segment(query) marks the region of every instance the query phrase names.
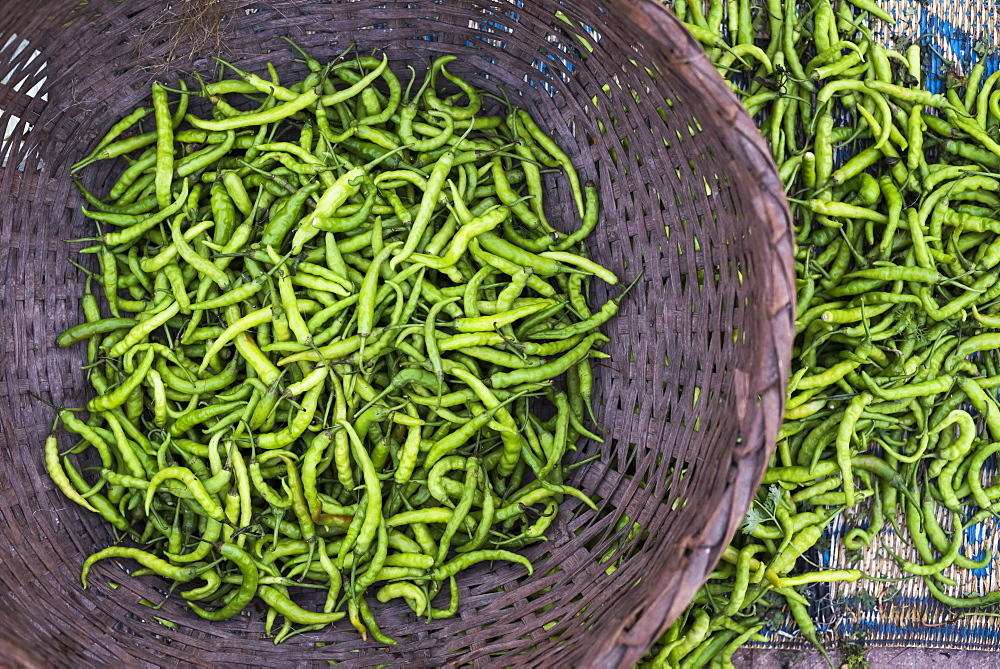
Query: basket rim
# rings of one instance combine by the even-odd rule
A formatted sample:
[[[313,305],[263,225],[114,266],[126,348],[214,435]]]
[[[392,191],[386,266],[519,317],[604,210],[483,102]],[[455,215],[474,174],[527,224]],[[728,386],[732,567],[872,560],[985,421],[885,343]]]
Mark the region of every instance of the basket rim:
[[[784,410],[785,396],[790,370],[795,318],[795,287],[793,219],[772,155],[762,135],[739,100],[712,65],[700,44],[673,13],[657,0],[626,0],[624,4],[633,21],[666,44],[671,37],[684,36],[685,42],[671,44],[679,62],[683,62],[701,87],[702,94],[719,101],[720,114],[729,125],[736,155],[743,157],[760,184],[758,221],[765,227],[772,262],[768,263],[770,303],[763,305],[771,325],[757,374],[758,388],[748,390],[759,397],[759,410],[752,439],[733,451],[733,467],[724,498],[708,524],[688,541],[684,549],[688,562],[677,574],[661,576],[658,601],[639,618],[622,621],[618,637],[598,650],[593,667],[632,667],[689,605],[737,531],[758,489],[774,450]]]

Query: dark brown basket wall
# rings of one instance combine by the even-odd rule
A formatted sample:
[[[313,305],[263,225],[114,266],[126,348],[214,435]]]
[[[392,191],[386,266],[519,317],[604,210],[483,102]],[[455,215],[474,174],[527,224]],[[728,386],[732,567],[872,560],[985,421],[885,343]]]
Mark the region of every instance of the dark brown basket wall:
[[[195,70],[213,76],[212,39],[189,58],[192,45],[161,40],[178,21],[166,7],[194,6],[193,2],[89,0],[0,1],[0,126],[9,137],[0,150],[0,323],[0,614],[11,640],[53,667],[118,665],[307,666],[338,659],[351,665],[632,666],[690,601],[742,519],[766,465],[782,413],[794,316],[791,226],[780,183],[757,131],[678,22],[653,0],[486,0],[310,2],[301,0],[219,2],[221,55],[244,69],[261,73],[269,60],[290,77],[302,70],[283,35],[327,58],[356,42],[361,50],[385,48],[404,77],[407,62],[419,70],[442,52],[460,55],[453,68],[490,92],[503,89],[529,110],[570,155],[584,177],[599,183],[604,219],[590,246],[592,256],[629,280],[644,275],[608,328],[610,364],[597,368],[597,418],[609,432],[605,444],[587,442],[575,457],[602,456],[574,472],[570,482],[596,498],[601,513],[567,502],[549,542],[530,548],[534,577],[515,564],[484,565],[460,579],[461,615],[453,620],[417,621],[405,606],[378,605],[383,631],[400,642],[389,650],[361,641],[345,621],[331,632],[294,637],[278,647],[263,636],[263,609],[219,624],[195,617],[175,595],[157,612],[137,602],[161,600],[170,585],[157,578],[130,579],[110,560],[95,567],[85,592],[78,582],[83,558],[115,540],[107,524],[65,500],[46,476],[41,447],[54,413],[28,394],[79,407],[88,397],[78,349],[56,349],[55,334],[79,321],[83,274],[67,262],[75,247],[59,240],[92,234],[67,171],[117,119],[144,99],[154,78],[171,82]],[[619,567],[611,573],[597,559],[627,533],[611,531],[625,513],[644,531],[618,548]],[[567,183],[552,180],[546,188],[551,221],[572,204]],[[88,188],[106,191],[115,166],[103,165],[83,172]],[[159,624],[153,615],[178,623],[175,630]]]

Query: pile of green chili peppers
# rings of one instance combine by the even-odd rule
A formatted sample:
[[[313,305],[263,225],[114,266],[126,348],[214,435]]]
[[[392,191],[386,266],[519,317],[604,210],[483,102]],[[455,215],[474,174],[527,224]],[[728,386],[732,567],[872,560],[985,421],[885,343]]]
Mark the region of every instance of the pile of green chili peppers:
[[[790,201],[796,227],[797,321],[786,412],[773,460],[744,525],[693,602],[644,659],[643,667],[731,667],[733,654],[746,642],[767,640],[777,620],[825,653],[812,614],[814,584],[879,579],[883,574],[818,566],[820,545],[833,521],[842,522],[841,553],[878,554],[906,578],[923,579],[929,594],[951,607],[977,608],[1000,603],[1000,592],[967,593],[956,587],[958,573],[991,565],[993,553],[965,546],[966,529],[1000,512],[1000,488],[983,464],[1000,449],[1000,374],[995,353],[1000,345],[1000,99],[999,74],[986,77],[981,59],[964,79],[949,76],[945,94],[932,94],[924,88],[927,49],[904,40],[887,47],[871,34],[877,23],[893,19],[870,0],[675,0],[666,4],[683,20],[757,123],[771,150]],[[884,540],[888,532],[897,535],[894,544],[911,547],[909,554],[897,555]]]
[[[347,618],[363,637],[393,644],[379,629],[368,601],[404,600],[418,617],[454,617],[459,604],[455,576],[477,562],[504,560],[533,567],[516,549],[542,540],[567,496],[596,508],[584,493],[562,483],[570,467],[563,459],[582,436],[601,441],[592,426],[593,361],[603,358],[601,326],[618,313],[621,295],[592,312],[586,298],[593,278],[618,285],[615,274],[587,258],[583,242],[599,222],[598,193],[528,113],[496,98],[501,115],[486,115],[484,94],[448,69],[455,56],[440,57],[403,89],[386,56],[345,53],[325,64],[300,50],[308,75],[288,85],[271,65],[266,78],[223,64],[234,76],[190,88],[152,84],[151,103],[124,118],[73,171],[122,155],[129,161],[103,199],[79,186],[99,233],[82,252],[97,255],[99,271],[87,274],[82,323],[59,335],[59,346],[87,342],[86,373],[97,394],[82,410],[61,409],[44,451],[49,474],[69,499],[98,514],[141,547],[112,546],[90,556],[83,566],[83,584],[96,561],[131,557],[144,567],[132,575],[155,574],[169,580],[194,612],[210,621],[230,618],[258,599],[267,606],[266,631],[278,641]],[[573,204],[556,230],[545,217],[542,179],[556,171],[572,190]],[[326,591],[313,609],[294,600],[303,587]],[[64,453],[56,440],[58,424],[79,440]],[[437,609],[432,601],[440,592],[448,605]]]

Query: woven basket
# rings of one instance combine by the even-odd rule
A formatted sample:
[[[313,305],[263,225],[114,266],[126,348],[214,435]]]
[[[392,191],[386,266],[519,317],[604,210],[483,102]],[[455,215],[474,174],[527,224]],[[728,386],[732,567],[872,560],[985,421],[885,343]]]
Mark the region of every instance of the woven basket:
[[[35,0],[5,3],[0,39],[0,127],[5,129],[0,176],[0,323],[0,617],[6,643],[25,649],[0,660],[52,666],[311,666],[333,659],[354,666],[632,666],[690,601],[740,523],[767,463],[782,415],[794,316],[791,225],[780,182],[756,129],[679,23],[653,0],[440,0],[416,3],[406,0],[313,1]],[[291,80],[304,71],[283,36],[289,36],[324,60],[356,43],[362,51],[383,47],[404,76],[445,52],[461,56],[450,68],[491,92],[504,91],[532,113],[601,191],[603,223],[589,244],[593,257],[626,278],[645,273],[607,330],[611,363],[597,369],[595,395],[599,422],[609,431],[605,444],[585,443],[574,458],[601,457],[576,471],[568,482],[595,497],[601,512],[567,502],[547,542],[529,548],[534,577],[515,564],[481,565],[460,578],[461,614],[452,620],[419,621],[399,602],[374,609],[385,633],[400,643],[389,649],[365,642],[345,623],[326,633],[296,636],[277,646],[264,636],[262,608],[219,624],[195,617],[175,595],[158,612],[138,601],[161,602],[170,585],[159,578],[127,578],[135,563],[101,562],[92,573],[87,591],[78,582],[84,556],[114,541],[107,524],[66,501],[46,476],[41,445],[54,413],[28,393],[68,406],[81,406],[89,396],[77,349],[57,350],[54,335],[79,321],[83,274],[68,263],[73,247],[59,240],[93,233],[67,171],[123,113],[141,103],[153,78],[170,82],[195,70],[212,78],[215,54],[259,74],[270,60]],[[568,184],[553,177],[546,190],[550,222],[573,206]],[[84,183],[95,192],[106,191],[119,163],[86,169]],[[206,5],[217,33],[204,33],[187,10]],[[632,537],[613,528],[625,513],[643,529]],[[594,301],[614,296],[596,289]]]

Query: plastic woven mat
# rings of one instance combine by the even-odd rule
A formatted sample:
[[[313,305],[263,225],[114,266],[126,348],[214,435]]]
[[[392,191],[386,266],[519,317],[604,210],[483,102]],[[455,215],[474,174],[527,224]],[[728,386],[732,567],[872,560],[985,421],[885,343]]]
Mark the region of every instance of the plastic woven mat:
[[[810,611],[825,643],[852,638],[869,647],[915,647],[972,650],[995,650],[1000,647],[1000,606],[980,611],[960,611],[944,606],[931,596],[920,578],[909,578],[880,546],[880,542],[902,557],[919,562],[916,552],[887,525],[859,562],[846,552],[840,540],[849,529],[867,524],[867,510],[862,506],[855,515],[841,515],[829,529],[829,549],[805,555],[819,568],[835,569],[856,568],[888,580],[818,584],[807,594],[813,603]],[[942,93],[948,76],[966,77],[974,63],[985,57],[986,76],[997,71],[1000,60],[995,52],[1000,44],[1000,0],[879,0],[879,4],[894,16],[898,24],[872,26],[874,33],[887,45],[896,45],[899,40],[919,40],[928,55],[925,86],[934,93]],[[974,559],[982,557],[985,550],[991,550],[995,558],[986,568],[976,570],[950,569],[944,573],[957,581],[957,585],[944,590],[953,597],[1000,590],[1000,518],[993,518],[965,530],[964,554]],[[760,648],[807,648],[791,626],[773,633],[771,643],[753,645]],[[941,508],[937,517],[943,528],[950,529],[950,512]],[[983,471],[997,476],[997,464],[992,456]]]
[[[895,17],[897,23],[894,27],[880,23],[873,31],[888,44],[893,44],[898,38],[917,39],[927,47],[929,53],[927,87],[934,92],[940,92],[944,85],[945,76],[949,71],[959,75],[967,74],[971,64],[979,60],[979,54],[988,53],[1000,46],[1000,2],[996,0],[878,0],[879,4]],[[995,72],[999,62],[996,53],[989,53],[985,60],[987,73]]]

